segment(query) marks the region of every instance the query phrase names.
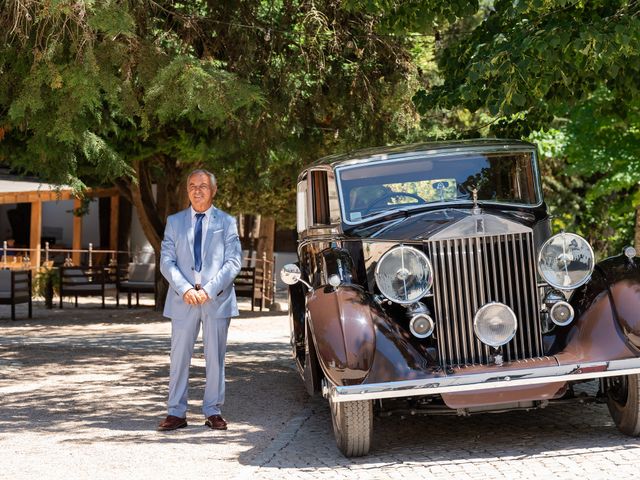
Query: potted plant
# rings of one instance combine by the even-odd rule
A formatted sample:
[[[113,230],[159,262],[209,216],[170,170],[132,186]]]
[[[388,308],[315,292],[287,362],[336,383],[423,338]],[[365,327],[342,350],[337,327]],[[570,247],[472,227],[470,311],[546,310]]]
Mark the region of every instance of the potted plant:
[[[38,270],[34,278],[33,287],[35,295],[39,297],[43,297],[45,301],[45,307],[51,309],[53,306],[53,298],[54,292],[58,294],[59,284],[59,270],[53,266],[53,262],[45,262]]]

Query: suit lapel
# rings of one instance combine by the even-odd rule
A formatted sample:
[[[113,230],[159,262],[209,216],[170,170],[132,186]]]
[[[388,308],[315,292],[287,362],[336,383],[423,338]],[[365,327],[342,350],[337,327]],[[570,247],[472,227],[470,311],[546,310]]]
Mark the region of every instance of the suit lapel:
[[[217,209],[214,207],[211,212],[211,216],[208,227],[206,233],[204,244],[204,253],[203,258],[207,259],[211,251],[211,245],[213,237],[213,233],[218,230],[222,229],[221,217]]]
[[[191,208],[185,209],[184,222],[184,228],[187,233],[188,246],[191,256],[192,261],[194,261],[194,247],[193,249],[194,241],[194,230],[191,219]]]

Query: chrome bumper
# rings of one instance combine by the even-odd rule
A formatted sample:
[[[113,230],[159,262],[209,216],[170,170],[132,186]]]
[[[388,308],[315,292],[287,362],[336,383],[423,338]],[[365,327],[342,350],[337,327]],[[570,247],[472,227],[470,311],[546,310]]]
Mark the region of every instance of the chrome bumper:
[[[525,369],[497,371],[485,373],[445,375],[426,379],[345,386],[323,385],[323,395],[334,402],[354,401],[429,395],[446,393],[463,392],[541,384],[556,382],[564,382],[640,373],[640,358],[542,367]]]

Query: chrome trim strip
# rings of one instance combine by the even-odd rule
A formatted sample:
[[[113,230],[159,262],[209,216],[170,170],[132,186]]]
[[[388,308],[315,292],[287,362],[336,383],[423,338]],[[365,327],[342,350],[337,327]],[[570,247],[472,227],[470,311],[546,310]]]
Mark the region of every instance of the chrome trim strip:
[[[419,380],[402,381],[348,386],[338,386],[332,385],[322,392],[324,396],[334,402],[380,399],[474,391],[542,384],[556,382],[564,382],[634,374],[640,374],[640,358],[602,362],[579,363],[566,365],[514,370],[506,370],[484,373],[435,377]]]

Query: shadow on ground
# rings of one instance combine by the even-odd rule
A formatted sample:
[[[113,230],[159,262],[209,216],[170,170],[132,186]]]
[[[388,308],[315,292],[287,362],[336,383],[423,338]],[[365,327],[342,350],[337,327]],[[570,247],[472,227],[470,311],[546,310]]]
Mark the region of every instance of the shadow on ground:
[[[61,434],[65,437],[63,441],[81,445],[99,442],[189,443],[206,444],[213,442],[238,443],[246,448],[266,444],[300,407],[305,394],[292,369],[286,337],[275,341],[261,341],[249,327],[243,342],[244,330],[240,332],[239,341],[230,337],[227,356],[227,395],[224,414],[232,427],[226,432],[216,432],[216,437],[205,427],[200,409],[205,377],[204,358],[199,340],[191,369],[189,427],[175,432],[159,433],[155,431],[158,423],[166,414],[166,399],[169,374],[170,322],[149,309],[122,309],[97,312],[93,309],[73,308],[38,314],[33,320],[0,322],[0,395],[3,399],[3,407],[0,411],[0,435],[32,431]],[[254,323],[252,312],[243,312],[240,323],[249,319]]]
[[[241,465],[261,466],[263,474],[278,476],[280,468],[293,468],[302,472],[338,467],[376,470],[384,466],[440,466],[525,461],[535,458],[574,462],[585,452],[603,457],[638,456],[640,440],[620,435],[613,425],[605,405],[599,404],[552,405],[542,410],[461,417],[376,417],[372,450],[368,458],[346,459],[336,449],[327,402],[308,398],[290,359],[285,317],[247,312],[232,326],[227,358],[227,401],[223,412],[231,427],[227,432],[212,432],[204,427],[200,409],[204,378],[204,363],[201,346],[197,347],[191,374],[189,427],[175,432],[156,433],[156,425],[165,416],[169,358],[169,322],[150,308],[92,309],[37,310],[34,320],[0,321],[0,395],[4,402],[0,414],[0,438],[30,432],[61,436],[58,442],[81,446],[97,444],[223,444],[236,451]],[[276,321],[283,332],[268,329]]]

